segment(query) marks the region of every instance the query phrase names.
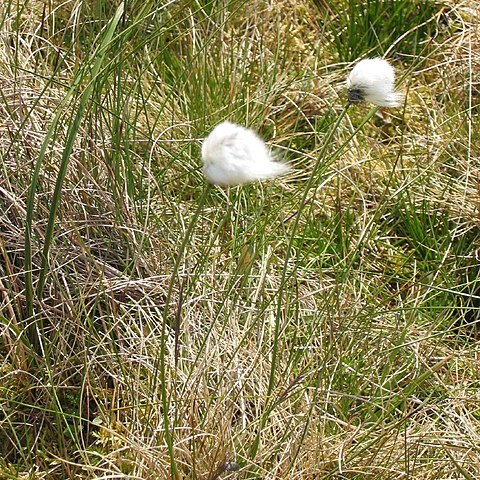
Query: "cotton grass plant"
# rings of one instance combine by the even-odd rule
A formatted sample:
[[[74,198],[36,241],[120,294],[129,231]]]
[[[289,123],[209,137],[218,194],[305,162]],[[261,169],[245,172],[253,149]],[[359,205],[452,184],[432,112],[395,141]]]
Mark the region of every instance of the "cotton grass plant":
[[[397,107],[401,105],[404,97],[403,93],[395,91],[395,73],[393,68],[386,60],[378,58],[372,59],[364,59],[357,63],[347,77],[348,100],[352,103],[358,103],[365,100],[382,107]]]
[[[205,138],[202,144],[202,152],[203,172],[206,178],[211,184],[223,186],[234,186],[257,181],[275,178],[288,172],[288,166],[275,160],[265,144],[252,130],[227,122],[222,122],[214,128],[210,134]]]
[[[472,41],[478,25],[469,4],[437,5],[427,29],[398,20],[391,32],[376,28],[377,52],[364,51],[346,60],[331,39],[338,30],[337,17],[318,24],[318,6],[311,3],[223,2],[196,3],[184,1],[159,6],[157,2],[130,2],[122,11],[108,4],[2,4],[0,37],[1,137],[0,178],[0,399],[0,478],[205,478],[475,478],[479,476],[478,344],[474,325],[478,295],[477,135],[474,123],[476,59]],[[253,129],[294,168],[295,174],[229,188],[208,187],[202,171],[201,144],[213,128],[226,119]],[[422,52],[419,57],[402,56],[394,62],[409,88],[408,105],[391,111],[388,123],[376,115],[377,108],[343,107],[348,100],[344,82],[360,56],[384,55],[409,28],[420,35],[407,35],[409,52]],[[335,7],[347,16],[354,6],[341,1]],[[366,47],[353,28],[350,41]],[[417,7],[401,1],[404,13]]]

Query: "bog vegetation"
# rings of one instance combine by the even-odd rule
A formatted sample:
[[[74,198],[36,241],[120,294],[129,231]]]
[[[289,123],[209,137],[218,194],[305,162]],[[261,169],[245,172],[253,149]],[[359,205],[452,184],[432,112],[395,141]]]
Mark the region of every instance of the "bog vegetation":
[[[480,354],[476,324],[480,303],[479,247],[480,237],[480,131],[478,122],[480,59],[479,1],[325,0],[127,0],[3,0],[0,4],[0,473],[2,479],[384,479],[471,479],[480,478]],[[206,187],[200,160],[201,140],[219,123],[226,120],[253,128],[293,170],[283,178],[231,188]],[[394,65],[405,101],[400,108],[383,110],[365,103],[346,108],[345,80],[358,58],[384,56]]]

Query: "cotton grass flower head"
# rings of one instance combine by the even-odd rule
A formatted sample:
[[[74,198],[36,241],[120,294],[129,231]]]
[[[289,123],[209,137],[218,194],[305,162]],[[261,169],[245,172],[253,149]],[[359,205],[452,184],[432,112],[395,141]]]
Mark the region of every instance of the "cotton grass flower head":
[[[395,73],[393,68],[386,60],[379,58],[365,59],[357,63],[347,78],[348,99],[350,103],[355,104],[365,100],[378,106],[389,107],[398,107],[403,101],[404,95],[400,92],[395,92]]]
[[[233,186],[262,180],[275,178],[287,172],[289,168],[286,164],[276,161],[263,141],[251,130],[235,124],[225,121],[216,126],[213,130],[203,141],[202,148],[203,173],[210,183],[222,186]]]

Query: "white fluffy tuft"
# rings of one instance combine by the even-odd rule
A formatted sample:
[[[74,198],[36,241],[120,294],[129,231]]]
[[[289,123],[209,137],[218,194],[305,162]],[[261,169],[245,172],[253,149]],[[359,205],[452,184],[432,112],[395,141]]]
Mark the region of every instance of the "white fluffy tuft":
[[[264,142],[251,130],[225,121],[216,126],[213,130],[204,140],[202,148],[203,173],[210,183],[222,186],[233,186],[277,177],[287,172],[289,168],[286,164],[275,161]]]
[[[386,60],[379,58],[361,60],[356,64],[347,79],[347,87],[349,94],[349,100],[353,103],[363,100],[365,100],[379,106],[392,107],[396,107],[402,104],[404,97],[403,93],[395,91],[395,73],[393,68]]]

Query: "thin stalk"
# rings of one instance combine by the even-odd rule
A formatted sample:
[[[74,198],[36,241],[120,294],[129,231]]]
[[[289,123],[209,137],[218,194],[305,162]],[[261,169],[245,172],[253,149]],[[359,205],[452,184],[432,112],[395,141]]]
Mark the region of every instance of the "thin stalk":
[[[278,297],[273,348],[272,363],[270,371],[267,397],[271,396],[274,386],[275,372],[277,357],[276,355],[280,330],[280,321],[282,309],[282,299],[286,283],[287,272],[292,248],[298,228],[303,210],[306,204],[306,200],[315,180],[322,161],[329,145],[338,127],[348,111],[350,104],[348,103],[341,112],[336,121],[327,134],[317,160],[307,181],[300,203],[291,232],[287,246],[280,284],[278,292]]]
[[[200,198],[195,212],[188,226],[184,237],[178,251],[168,287],[163,315],[161,331],[161,339],[159,357],[159,377],[161,384],[162,410],[163,410],[165,438],[170,458],[170,468],[172,480],[179,478],[178,472],[175,460],[173,444],[173,436],[170,431],[169,406],[169,397],[166,385],[166,346],[167,338],[166,329],[170,304],[174,287],[177,282],[179,269],[187,244],[189,241],[195,225],[212,188],[212,184],[208,184]]]
[[[278,296],[275,325],[272,353],[272,358],[267,393],[267,399],[270,398],[274,388],[275,380],[275,373],[277,362],[278,345],[281,326],[282,299],[286,283],[290,275],[287,275],[289,261],[296,233],[298,229],[302,213],[305,206],[308,195],[316,179],[323,158],[331,141],[341,122],[346,115],[350,106],[349,102],[344,108],[338,117],[335,123],[327,133],[316,163],[313,168],[304,190],[291,232],[287,246],[280,284],[278,292]],[[379,110],[375,108],[370,111],[362,122],[332,156],[332,159],[325,165],[330,165],[338,156],[350,141],[370,118]],[[253,443],[252,450],[252,457],[255,456],[260,444],[260,434],[264,427],[271,411],[275,406],[268,407],[265,413],[262,417],[257,435]]]

